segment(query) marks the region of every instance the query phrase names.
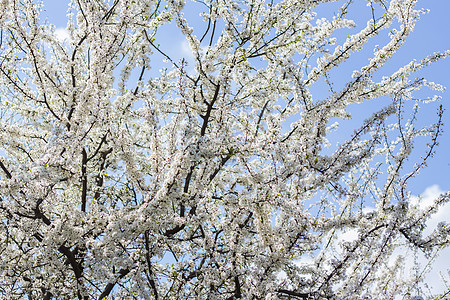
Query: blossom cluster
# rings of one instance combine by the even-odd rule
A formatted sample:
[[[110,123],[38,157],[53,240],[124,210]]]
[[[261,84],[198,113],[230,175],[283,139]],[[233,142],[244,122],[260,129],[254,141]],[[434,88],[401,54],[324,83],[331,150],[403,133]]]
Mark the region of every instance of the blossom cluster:
[[[442,129],[442,106],[435,122],[426,128],[417,123],[420,105],[434,105],[438,97],[417,100],[416,92],[425,86],[441,92],[442,86],[413,76],[415,72],[448,56],[450,52],[436,53],[401,67],[377,81],[375,76],[409,36],[423,11],[415,10],[417,0],[368,1],[369,8],[382,14],[362,25],[346,18],[353,9],[352,1],[346,1],[333,19],[320,18],[315,9],[331,0],[234,1],[76,0],[69,5],[66,41],[59,39],[53,26],[40,21],[41,6],[30,0],[2,0],[0,20],[0,298],[87,299],[95,298],[140,299],[347,299],[392,298],[411,294],[418,280],[401,273],[402,257],[396,257],[394,250],[403,244],[431,256],[449,245],[450,226],[442,222],[431,235],[423,235],[426,220],[450,199],[450,194],[444,194],[426,209],[412,204],[407,182],[419,173],[434,152]],[[329,76],[386,29],[392,31],[366,63],[323,99],[313,93],[314,86]],[[339,121],[351,119],[348,106],[386,98],[390,99],[353,128],[351,135],[330,148],[329,136],[340,132]],[[172,29],[186,41],[192,55],[178,60],[165,45]],[[416,139],[425,136],[429,138],[423,158],[414,159]],[[342,40],[335,36],[351,27],[354,31]],[[342,232],[352,232],[354,239],[341,240]],[[406,162],[411,158],[417,162],[412,168]]]

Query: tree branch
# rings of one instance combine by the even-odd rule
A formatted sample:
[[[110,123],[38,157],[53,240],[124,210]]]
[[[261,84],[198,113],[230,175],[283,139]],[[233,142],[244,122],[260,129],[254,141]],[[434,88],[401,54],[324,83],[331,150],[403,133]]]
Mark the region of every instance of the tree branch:
[[[8,179],[11,179],[12,177],[11,173],[9,172],[1,160],[0,161],[0,167],[6,175]]]
[[[108,283],[103,291],[99,297],[98,300],[101,300],[107,297],[110,293],[114,287],[118,280],[117,280],[113,283]],[[130,269],[122,269],[119,271],[119,275],[118,279],[121,279],[127,275],[130,271]]]
[[[221,85],[217,84],[216,87],[213,98],[210,103],[207,103],[207,110],[204,116],[200,116],[204,119],[200,135],[203,136],[205,135],[207,126],[209,121],[210,115],[213,108],[213,106],[217,99],[219,94],[220,86]]]
[[[82,154],[82,163],[81,170],[82,174],[81,177],[82,187],[81,206],[81,210],[82,212],[86,212],[87,191],[87,173],[86,175],[87,169],[87,165],[86,167],[87,161],[87,154],[85,149],[83,147]]]

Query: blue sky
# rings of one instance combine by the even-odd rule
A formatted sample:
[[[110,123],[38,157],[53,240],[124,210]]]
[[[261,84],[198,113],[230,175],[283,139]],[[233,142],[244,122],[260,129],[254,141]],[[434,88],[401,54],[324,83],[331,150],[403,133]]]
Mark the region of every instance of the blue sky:
[[[450,48],[450,20],[448,13],[450,10],[450,1],[444,0],[423,0],[419,2],[419,7],[427,8],[431,11],[422,17],[415,30],[403,47],[398,53],[400,57],[404,56],[410,58],[421,58],[435,51],[444,51]],[[446,91],[442,96],[442,103],[447,109],[444,119],[444,133],[441,137],[440,144],[434,159],[430,161],[427,168],[421,172],[420,179],[416,180],[419,190],[414,189],[414,192],[418,193],[422,192],[425,187],[433,184],[437,184],[444,190],[450,190],[450,86],[450,58],[439,62],[425,69],[423,73],[427,79],[441,84],[447,87]]]

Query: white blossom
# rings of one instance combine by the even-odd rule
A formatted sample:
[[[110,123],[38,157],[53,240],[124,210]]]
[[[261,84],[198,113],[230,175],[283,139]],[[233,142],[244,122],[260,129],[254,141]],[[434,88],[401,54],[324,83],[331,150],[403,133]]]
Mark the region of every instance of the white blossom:
[[[406,246],[424,253],[431,261],[437,252],[449,246],[450,225],[443,221],[428,233],[424,232],[425,223],[450,197],[446,192],[428,205],[418,205],[407,186],[434,154],[442,128],[443,107],[439,106],[436,120],[421,125],[421,106],[435,106],[441,96],[418,94],[422,86],[441,93],[443,86],[414,76],[417,71],[450,55],[450,51],[433,53],[385,75],[383,67],[404,43],[425,10],[416,10],[416,0],[367,1],[369,13],[375,17],[360,25],[349,18],[355,1],[345,2],[333,18],[325,18],[315,9],[332,0],[228,1],[79,0],[70,2],[66,29],[44,24],[39,14],[46,8],[31,1],[1,1],[0,82],[0,297],[4,299],[104,299],[108,298],[179,299],[385,299],[425,299],[411,294],[424,277],[404,275],[405,260],[394,251]],[[339,74],[342,85],[334,85],[332,77],[357,52],[364,50],[379,34],[390,35],[379,43],[366,62],[348,75]],[[353,119],[354,128],[345,136],[346,121],[352,120],[351,105],[365,105],[370,101],[381,103],[359,124]],[[324,80],[330,93],[320,98],[313,90]],[[187,58],[169,48],[182,43],[190,52]],[[172,29],[183,38],[167,46]],[[418,147],[418,140],[428,137],[428,144]],[[417,156],[414,147],[425,149],[422,157]],[[353,31],[342,39],[338,33]]]

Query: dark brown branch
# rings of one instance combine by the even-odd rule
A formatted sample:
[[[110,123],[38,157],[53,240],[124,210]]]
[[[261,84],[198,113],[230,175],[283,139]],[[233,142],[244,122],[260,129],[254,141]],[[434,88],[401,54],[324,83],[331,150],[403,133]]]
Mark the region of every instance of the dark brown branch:
[[[258,120],[256,126],[256,130],[254,136],[256,137],[258,133],[260,122],[261,124],[262,118],[263,116],[268,104],[271,101],[269,100],[267,101],[266,101],[259,115]]]
[[[297,124],[289,133],[286,137],[281,140],[281,143],[285,142],[286,140],[290,138],[290,137],[298,128]]]
[[[119,2],[120,1],[116,0],[113,4],[109,10],[102,18],[102,20],[106,21],[110,18],[113,13],[115,8]]]
[[[222,168],[226,163],[232,156],[233,154],[231,150],[230,153],[227,155],[221,158],[221,160],[220,164],[217,168],[210,176],[210,182],[215,178]]]
[[[81,206],[81,211],[85,212],[86,210],[87,190],[87,173],[86,175],[87,169],[87,154],[85,149],[83,147],[82,154],[82,163],[81,170],[82,174],[81,177],[82,187]]]
[[[147,40],[150,44],[152,46],[162,55],[167,59],[178,69],[180,69],[178,65],[165,53],[158,48],[160,47],[155,46],[153,43],[153,42],[148,35],[146,30],[143,31]]]
[[[184,224],[180,225],[176,225],[174,228],[166,230],[163,234],[163,235],[168,237],[173,235],[179,232],[184,229],[186,225]],[[190,216],[194,215],[196,212],[196,205],[195,205],[190,209],[189,214]],[[190,199],[193,200],[195,196],[195,195]]]
[[[143,65],[141,71],[138,81],[139,83],[142,79],[146,68],[145,65]],[[139,88],[137,85],[133,93],[134,96],[136,96],[139,89]]]
[[[71,248],[61,245],[57,250],[66,257],[67,261],[70,265],[75,275],[76,280],[80,283],[80,281],[83,276],[83,267],[76,259],[74,252],[69,249]],[[51,225],[51,221],[40,211],[39,207],[36,207],[35,212],[35,219],[41,219],[47,226]],[[40,233],[36,233],[32,235],[40,242],[44,239]],[[49,299],[53,296],[48,292],[45,297],[50,297],[46,299]],[[80,292],[78,292],[80,300],[81,298]],[[83,298],[87,299],[86,297]],[[20,215],[22,214],[17,214]],[[24,216],[27,217],[29,216]]]
[[[9,82],[13,84],[20,92],[21,93],[27,98],[31,100],[35,100],[31,95],[27,94],[23,88],[19,86],[17,82],[7,73],[5,71],[3,68],[0,68],[0,70],[3,74],[4,75],[8,78]]]
[[[102,146],[106,141],[106,138],[108,133],[105,133],[100,142],[98,146],[92,155],[89,158],[88,157],[86,162],[90,161],[93,158],[98,154]],[[112,149],[111,150],[112,152]]]
[[[0,162],[0,166],[3,171],[6,175],[8,179],[11,179],[12,177],[11,173],[9,172],[1,160]]]
[[[110,293],[114,287],[118,280],[117,280],[113,283],[108,283],[103,291],[99,297],[98,300],[101,300],[107,297]],[[118,279],[121,279],[127,275],[130,271],[130,269],[122,269],[119,271],[119,275]]]
[[[216,29],[216,25],[217,21],[215,19],[213,23],[213,28],[211,34],[210,40],[209,42],[209,46],[211,47],[213,43],[213,40]]]
[[[48,73],[44,70],[43,69],[43,73],[45,76],[52,84],[58,91],[60,93],[64,95],[65,96],[67,96],[67,93],[63,90],[60,89],[60,88]]]
[[[111,153],[113,149],[111,148],[109,149],[101,152],[101,163],[99,169],[99,173],[96,178],[96,183],[99,188],[103,186],[103,182],[104,182],[102,173],[105,168],[105,164],[107,155]],[[99,199],[100,197],[100,193],[98,190],[95,192],[94,199]]]
[[[24,38],[24,40],[27,44],[30,50],[30,52],[33,58],[33,64],[40,83],[41,83],[42,89],[44,90],[44,84],[41,74],[38,67],[37,59],[33,50],[30,44]],[[61,121],[61,119],[53,110],[50,106],[48,102],[47,96],[45,92],[46,91],[43,91],[43,94],[44,102],[47,108],[50,112],[57,120]]]
[[[211,22],[211,18],[208,19],[208,24],[206,29],[200,40],[200,42],[201,44],[203,40],[206,36],[210,28]],[[210,6],[210,15],[212,10]]]
[[[181,224],[183,225],[178,225],[171,229],[167,230],[164,232],[164,236],[171,236],[179,232],[185,228],[185,224]]]
[[[190,181],[191,181],[192,176],[195,166],[193,166],[195,165],[191,166],[189,171],[187,175],[185,180],[185,184],[183,190],[184,193],[188,193]]]
[[[87,37],[87,34],[85,34],[80,40],[77,45],[76,45],[74,50],[72,54],[71,60],[72,60],[71,68],[71,72],[72,86],[75,87],[76,87],[76,80],[74,72],[75,71],[74,66],[75,57],[79,46],[81,46],[81,45]]]
[[[89,23],[87,19],[86,14],[83,9],[81,4],[79,0],[77,0],[77,3],[82,15],[84,18],[86,25],[87,28],[89,28]]]
[[[237,298],[241,298],[242,296],[241,290],[241,286],[238,276],[236,276],[234,277],[235,291],[234,296],[237,300]]]
[[[311,294],[309,293],[301,293],[287,290],[283,289],[281,289],[277,290],[278,293],[287,295],[291,296],[298,297],[304,300],[307,300],[308,298]]]
[[[192,165],[186,177],[184,187],[183,189],[184,193],[188,193],[190,183],[195,166],[193,165]],[[184,203],[180,203],[180,217],[184,217],[185,215],[185,207]]]
[[[66,257],[72,268],[76,277],[77,281],[82,278],[83,272],[83,268],[76,260],[76,258],[73,252],[67,247],[63,245],[61,245],[58,249],[58,251],[66,256]]]
[[[253,212],[251,210],[245,221],[243,222],[245,223],[239,224],[239,228],[241,229],[245,227],[253,216]]]
[[[218,97],[220,88],[220,87],[219,83],[216,87],[215,92],[213,98],[210,103],[207,103],[207,108],[206,112],[204,116],[200,116],[204,119],[200,135],[203,136],[205,135],[207,126],[209,121],[210,115],[214,105]]]
[[[44,295],[43,299],[46,300],[51,300],[51,299],[53,296],[50,292],[45,289],[44,289],[41,291],[45,294]]]
[[[437,141],[438,137],[441,133],[442,120],[443,112],[442,104],[441,104],[439,109],[438,116],[438,122],[436,126],[436,130],[433,137],[432,138],[432,142],[429,147],[429,149],[426,154],[421,163],[417,165],[416,166],[413,171],[409,173],[402,183],[402,190],[401,188],[402,198],[405,199],[406,198],[405,194],[405,190],[406,186],[408,180],[416,175],[420,170],[422,168],[426,165],[427,160],[432,156],[434,152],[434,148],[437,147],[438,143]]]
[[[149,232],[147,231],[144,232],[145,245],[146,253],[145,255],[148,268],[148,278],[149,282],[154,294],[155,298],[155,300],[158,300],[158,294],[156,284],[153,278],[153,272],[151,266],[150,252],[149,245],[149,237],[148,239]]]
[[[73,50],[71,58],[72,63],[71,64],[71,73],[72,87],[75,88],[76,86],[75,69],[74,64],[75,66],[75,58],[78,48],[84,41],[87,37],[87,32],[80,40]],[[75,94],[73,94],[72,97],[72,105],[69,112],[67,118],[68,120],[67,127],[69,131],[71,127],[70,122],[75,108],[74,102],[75,104]]]

